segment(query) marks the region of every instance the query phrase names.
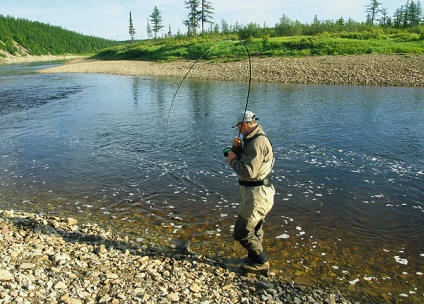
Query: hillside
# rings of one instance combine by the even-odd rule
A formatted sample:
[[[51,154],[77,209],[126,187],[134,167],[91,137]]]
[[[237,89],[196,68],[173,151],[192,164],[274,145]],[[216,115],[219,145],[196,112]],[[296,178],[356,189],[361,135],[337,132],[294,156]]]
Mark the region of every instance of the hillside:
[[[58,27],[36,21],[30,21],[26,19],[16,18],[9,16],[0,15],[0,57],[36,55],[52,55],[75,54],[90,54],[97,53],[99,50],[120,44],[119,42],[91,36],[84,35]]]

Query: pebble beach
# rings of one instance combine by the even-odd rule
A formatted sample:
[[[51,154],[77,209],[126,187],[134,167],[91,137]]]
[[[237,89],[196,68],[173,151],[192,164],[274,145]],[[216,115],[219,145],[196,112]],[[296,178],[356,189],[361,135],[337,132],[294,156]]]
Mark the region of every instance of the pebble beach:
[[[382,86],[397,86],[420,87],[424,86],[424,55],[375,55],[334,56],[321,56],[297,58],[263,58],[255,57],[251,58],[251,70],[252,82],[308,84],[347,85]],[[134,61],[104,61],[79,59],[69,60],[66,64],[40,71],[40,73],[93,73],[140,76],[176,77],[182,79],[185,75],[189,78],[206,80],[229,81],[249,81],[250,72],[248,60],[232,62],[199,62],[192,68],[194,61],[159,62]]]
[[[62,218],[58,216],[29,213],[11,210],[0,210],[0,290],[0,303],[190,303],[352,303],[335,290],[320,288],[284,281],[270,271],[269,276],[244,274],[228,265],[228,261],[199,255],[182,247],[170,252],[162,251],[132,240],[127,236],[118,234],[107,227],[101,227],[96,224],[80,223],[75,218]]]

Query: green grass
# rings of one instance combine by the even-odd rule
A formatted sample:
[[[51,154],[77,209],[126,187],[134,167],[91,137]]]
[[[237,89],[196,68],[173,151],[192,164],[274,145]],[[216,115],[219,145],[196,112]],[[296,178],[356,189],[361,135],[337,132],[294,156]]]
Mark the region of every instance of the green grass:
[[[396,53],[413,54],[424,54],[424,35],[405,31],[394,34],[385,34],[380,31],[370,32],[347,33],[331,34],[325,33],[315,36],[300,36],[271,38],[267,37],[245,40],[244,42],[252,56],[263,56],[296,57],[328,55],[390,54]],[[105,60],[133,60],[156,61],[193,60],[197,59],[219,61],[234,61],[246,57],[246,50],[235,36],[223,38],[222,37],[210,38],[183,39],[179,40],[173,38],[145,41],[128,45],[112,47],[104,50],[92,57]]]

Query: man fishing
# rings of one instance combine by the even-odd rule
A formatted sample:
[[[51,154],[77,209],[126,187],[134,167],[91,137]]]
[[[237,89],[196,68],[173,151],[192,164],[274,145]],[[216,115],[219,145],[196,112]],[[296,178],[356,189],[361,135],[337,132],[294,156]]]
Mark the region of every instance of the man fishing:
[[[240,197],[241,201],[239,206],[238,215],[234,229],[234,239],[239,242],[247,250],[248,256],[244,264],[240,267],[244,272],[255,273],[267,273],[269,269],[269,263],[262,244],[263,236],[263,225],[265,217],[272,207],[274,202],[275,189],[271,182],[270,177],[274,162],[273,152],[271,143],[262,128],[257,122],[258,119],[253,112],[249,111],[240,112],[235,126],[243,136],[243,145],[238,135],[233,141],[233,148],[228,152],[227,161],[239,177],[240,191]]]

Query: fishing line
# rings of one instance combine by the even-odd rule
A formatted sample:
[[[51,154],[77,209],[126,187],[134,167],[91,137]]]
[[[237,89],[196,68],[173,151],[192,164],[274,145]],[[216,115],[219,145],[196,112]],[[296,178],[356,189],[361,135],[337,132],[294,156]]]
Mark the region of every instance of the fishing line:
[[[221,44],[228,41],[233,41],[231,40],[224,40],[216,44],[211,47],[200,56],[194,63],[187,72],[179,84],[171,102],[171,104],[168,112],[167,123],[167,132],[169,128],[170,115],[172,108],[173,105],[177,95],[183,83],[191,71],[200,60],[208,53],[217,47]],[[247,111],[248,104],[250,93],[251,84],[252,76],[252,68],[250,54],[248,49],[246,45],[243,41],[239,40],[238,41],[243,47],[246,52],[248,57],[249,69],[249,75],[248,88],[247,95],[244,112],[243,118],[243,122],[244,120],[246,111]],[[240,133],[239,131],[238,137],[240,137]]]
[[[244,121],[248,105],[250,95],[252,76],[252,68],[250,55],[249,50],[246,45],[246,44],[241,41],[240,41],[242,46],[244,47],[248,57],[249,67],[249,77],[247,94],[245,106],[243,114],[242,122]],[[237,137],[240,137],[241,131],[241,127],[240,129]]]
[[[212,46],[197,59],[187,72],[179,84],[172,100],[171,103],[168,113],[167,122],[167,131],[169,127],[170,114],[172,109],[173,104],[178,93],[183,83],[187,77],[188,75],[198,62],[208,53],[221,44],[226,41],[230,41],[228,40],[224,40]]]

